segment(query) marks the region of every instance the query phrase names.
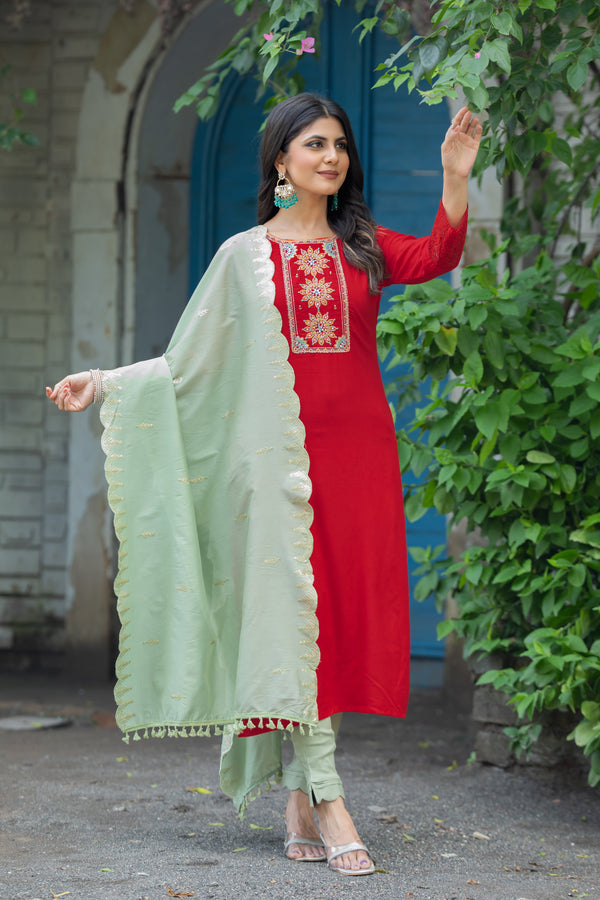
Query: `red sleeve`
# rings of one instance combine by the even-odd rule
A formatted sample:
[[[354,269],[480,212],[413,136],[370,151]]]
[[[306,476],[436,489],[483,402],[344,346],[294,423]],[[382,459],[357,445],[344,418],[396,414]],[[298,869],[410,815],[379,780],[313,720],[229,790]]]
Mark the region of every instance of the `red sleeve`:
[[[386,276],[381,283],[381,287],[393,284],[414,284],[429,281],[450,271],[458,265],[463,251],[467,227],[468,210],[466,210],[461,223],[454,229],[449,223],[442,203],[440,203],[431,235],[419,238],[395,232],[379,225],[377,229],[377,240],[383,252],[386,266]]]

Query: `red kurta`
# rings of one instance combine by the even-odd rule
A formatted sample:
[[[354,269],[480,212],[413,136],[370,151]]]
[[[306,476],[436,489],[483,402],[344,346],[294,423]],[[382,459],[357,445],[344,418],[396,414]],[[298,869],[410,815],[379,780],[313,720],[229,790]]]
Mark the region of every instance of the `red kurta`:
[[[291,347],[289,361],[295,372],[295,389],[300,401],[300,416],[305,428],[313,491],[310,502],[314,511],[312,564],[318,600],[320,663],[317,671],[319,718],[346,710],[404,717],[408,700],[410,653],[408,577],[402,491],[394,426],[383,387],[376,348],[376,324],[381,296],[369,294],[367,275],[346,263],[341,240],[292,242],[270,236],[275,273],[276,305],[283,318],[283,332]],[[417,238],[379,228],[376,236],[384,254],[388,276],[381,286],[426,282],[449,271],[458,265],[465,240],[467,215],[458,228],[451,228],[441,204],[430,237]]]
[[[270,236],[274,267],[275,303],[282,317],[282,331],[290,346],[289,361],[295,373],[295,389],[300,401],[300,417],[306,429],[306,447],[310,462],[313,550],[311,561],[318,600],[317,612],[321,658],[317,671],[319,719],[349,711],[404,717],[408,703],[410,664],[409,594],[403,495],[394,425],[381,379],[376,344],[376,327],[381,293],[370,295],[366,273],[347,264],[339,238],[296,243]],[[381,285],[421,283],[443,275],[458,265],[466,237],[467,211],[457,229],[450,226],[441,203],[430,236],[418,238],[379,227],[376,236],[384,255],[387,274]],[[240,734],[247,737],[270,729],[255,727]]]

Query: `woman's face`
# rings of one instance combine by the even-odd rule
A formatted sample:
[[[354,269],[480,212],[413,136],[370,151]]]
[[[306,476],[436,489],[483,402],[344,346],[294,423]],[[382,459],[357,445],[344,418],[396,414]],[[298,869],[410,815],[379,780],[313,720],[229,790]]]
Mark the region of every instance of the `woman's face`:
[[[276,160],[275,166],[279,172],[283,171],[295,187],[299,197],[304,193],[320,195],[331,195],[338,191],[345,179],[349,168],[349,159],[347,149],[347,140],[339,120],[333,117],[321,117],[297,135],[290,143],[286,154],[282,150]]]

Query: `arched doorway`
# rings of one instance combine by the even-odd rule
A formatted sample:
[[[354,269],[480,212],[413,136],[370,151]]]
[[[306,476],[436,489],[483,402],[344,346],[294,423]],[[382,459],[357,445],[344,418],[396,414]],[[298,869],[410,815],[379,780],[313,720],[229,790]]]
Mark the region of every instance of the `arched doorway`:
[[[172,315],[182,309],[187,299],[189,232],[188,192],[189,164],[197,120],[193,114],[172,116],[173,102],[230,39],[240,25],[230,5],[212,0],[201,0],[169,45],[162,40],[157,10],[149,3],[139,5],[144,15],[131,18],[119,7],[108,21],[100,45],[110,50],[103,60],[97,57],[89,68],[79,110],[75,165],[71,186],[72,278],[70,370],[75,372],[92,367],[108,369],[156,354],[151,345],[158,347],[172,329]],[[116,559],[112,517],[106,499],[105,459],[99,440],[102,430],[96,414],[70,418],[69,455],[67,569],[65,592],[66,667],[92,678],[109,677],[111,670],[113,587]],[[178,185],[179,191],[176,204],[172,196]]]

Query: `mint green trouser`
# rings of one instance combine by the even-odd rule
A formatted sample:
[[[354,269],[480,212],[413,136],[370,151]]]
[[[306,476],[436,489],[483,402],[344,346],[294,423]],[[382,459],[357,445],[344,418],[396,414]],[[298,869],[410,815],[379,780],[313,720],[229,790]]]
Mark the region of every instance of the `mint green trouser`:
[[[295,728],[291,734],[291,739],[294,749],[293,761],[284,769],[282,781],[285,787],[291,790],[300,789],[309,796],[311,806],[324,800],[331,801],[340,796],[344,797],[342,783],[335,766],[334,755],[342,714],[340,713],[320,721],[311,734],[302,734]]]

